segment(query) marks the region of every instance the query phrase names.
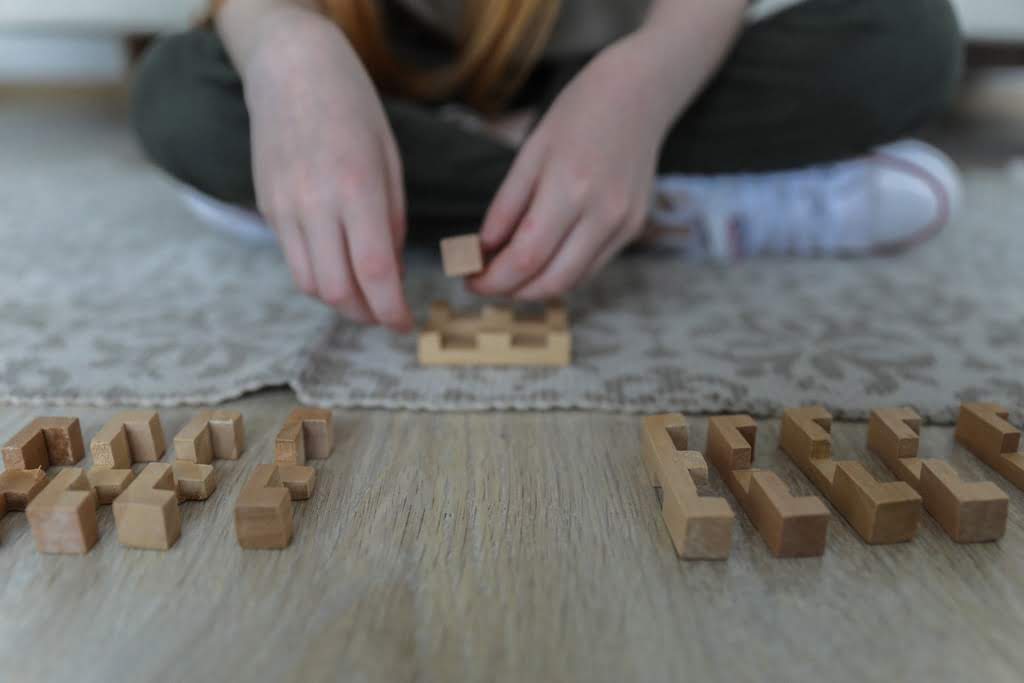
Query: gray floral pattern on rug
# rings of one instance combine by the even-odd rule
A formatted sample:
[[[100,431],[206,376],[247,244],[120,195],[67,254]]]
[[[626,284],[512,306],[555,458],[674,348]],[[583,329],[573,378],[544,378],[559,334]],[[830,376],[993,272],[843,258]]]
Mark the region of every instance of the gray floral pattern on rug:
[[[748,262],[731,267],[687,264],[670,255],[638,255],[619,260],[596,282],[570,297],[575,360],[570,368],[423,368],[415,360],[415,339],[350,324],[296,293],[278,251],[241,245],[206,231],[181,207],[172,184],[144,162],[117,118],[99,113],[93,118],[42,123],[4,113],[0,125],[17,124],[21,131],[0,160],[0,401],[42,403],[209,404],[266,386],[290,384],[304,402],[326,405],[445,410],[578,408],[634,412],[677,410],[693,413],[743,411],[766,417],[793,405],[823,402],[839,417],[860,418],[877,405],[912,405],[933,422],[951,423],[960,400],[987,400],[1008,404],[1016,421],[1024,417],[1024,275],[1024,187],[1002,172],[976,171],[969,174],[966,210],[956,224],[934,241],[899,257],[849,261],[781,260]],[[411,256],[408,291],[421,318],[432,299],[447,299],[460,306],[479,306],[456,282],[443,277],[434,254]]]

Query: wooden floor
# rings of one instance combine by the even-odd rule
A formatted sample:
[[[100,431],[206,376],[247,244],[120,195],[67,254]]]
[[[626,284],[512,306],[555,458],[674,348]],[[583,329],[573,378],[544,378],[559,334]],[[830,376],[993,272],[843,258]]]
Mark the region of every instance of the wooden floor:
[[[256,463],[272,461],[272,436],[295,402],[291,393],[277,390],[235,402],[247,420],[249,448],[240,461],[217,461],[219,488],[208,502],[183,504],[183,538],[168,552],[132,550],[118,545],[109,506],[99,510],[101,541],[86,557],[38,555],[23,512],[9,513],[0,523],[0,680],[25,682],[196,681],[791,681],[1019,681],[1024,661],[1019,639],[1024,622],[1024,495],[954,445],[949,429],[925,428],[921,454],[950,458],[966,478],[995,480],[1011,497],[1007,537],[998,543],[958,547],[928,517],[914,543],[870,548],[834,515],[824,558],[777,561],[740,511],[731,559],[725,562],[683,562],[676,558],[642,467],[639,418],[596,414],[441,414],[350,412],[336,415],[338,444],[330,460],[316,462],[319,486],[312,500],[295,505],[296,537],[285,551],[242,551],[235,542],[232,508],[240,486]],[[7,439],[34,414],[78,414],[87,441],[116,409],[73,410],[0,406],[0,439]],[[811,485],[777,449],[777,424],[762,422],[758,465],[772,469],[798,492],[812,493]],[[864,460],[877,476],[890,479],[864,452],[865,426],[844,423],[835,427],[836,455]],[[180,408],[161,411],[170,438],[194,411]],[[692,419],[692,446],[704,448],[704,420]],[[715,475],[710,488],[734,502]]]

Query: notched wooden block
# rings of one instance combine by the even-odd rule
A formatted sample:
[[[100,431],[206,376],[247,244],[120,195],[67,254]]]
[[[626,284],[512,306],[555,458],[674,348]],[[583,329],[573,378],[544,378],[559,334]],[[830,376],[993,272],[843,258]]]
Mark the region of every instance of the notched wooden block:
[[[214,469],[212,465],[181,461],[175,461],[172,465],[176,486],[178,501],[202,501],[208,499],[216,489],[216,479]]]
[[[2,511],[10,511],[25,510],[27,506],[46,486],[48,482],[47,476],[44,470],[38,469],[10,469],[0,472],[0,510],[0,517],[4,516]]]
[[[307,457],[313,459],[323,459],[329,457],[334,448],[334,435],[332,413],[329,409],[298,407],[292,411],[276,437],[275,448],[275,462],[302,465]]]
[[[780,478],[771,472],[751,468],[756,444],[756,422],[748,415],[712,416],[708,421],[707,456],[762,536],[772,553],[778,557],[795,557],[818,556],[824,553],[830,514],[822,501],[814,496],[794,497]]]
[[[96,513],[97,501],[84,472],[79,468],[66,468],[59,472],[47,486],[27,505],[26,512],[38,551],[43,553],[82,554],[88,552],[98,539],[98,530]]]
[[[1024,453],[1020,452],[1021,432],[1007,421],[1008,411],[1000,405],[992,403],[966,403],[961,405],[955,432],[956,440],[963,445],[966,449],[1017,487],[1024,490]]]
[[[84,446],[79,419],[72,417],[39,417],[30,422],[3,446],[2,453],[6,469],[29,469],[46,468],[52,465],[74,465],[84,457]]]
[[[680,413],[648,416],[643,422],[645,463],[651,484],[662,489],[662,514],[677,553],[683,559],[726,559],[731,549],[734,513],[723,498],[700,496],[696,485],[707,481],[707,464],[699,452],[685,450],[687,435],[685,419]]]
[[[819,490],[840,512],[867,543],[886,544],[907,541],[913,538],[919,525],[922,506],[922,497],[904,482],[878,482],[860,463],[849,461],[837,462],[831,459],[831,415],[821,406],[786,409],[783,417],[779,446],[797,465]]]
[[[214,459],[238,459],[245,448],[244,425],[241,413],[236,410],[201,411],[191,419],[178,433],[174,439],[176,458],[178,460],[208,465]]]
[[[455,315],[444,302],[435,302],[430,308],[430,316],[418,339],[418,357],[421,364],[430,366],[568,366],[571,361],[571,337],[565,307],[556,303],[548,304],[542,317],[516,316],[509,308],[485,307],[479,315]]]
[[[120,413],[107,423],[93,439],[90,446],[92,453],[94,467],[103,467],[121,469],[129,468],[133,462],[155,462],[162,457],[166,449],[165,436],[158,412],[150,410],[133,410]]]
[[[110,505],[120,494],[124,492],[134,479],[134,474],[131,469],[98,468],[94,467],[86,472],[89,483],[96,495],[99,505]]]
[[[443,239],[440,243],[444,272],[448,277],[461,277],[478,273],[483,270],[483,253],[478,234],[467,234]]]
[[[180,536],[181,526],[177,488],[171,465],[164,463],[149,463],[128,487],[112,504],[119,541],[122,545],[143,549],[166,550],[173,546]]]
[[[188,421],[174,437],[174,444],[176,460],[208,465],[214,459],[213,447],[207,412],[201,412]]]
[[[919,444],[920,417],[915,411],[905,408],[874,409],[870,417],[868,431],[868,448],[880,456],[890,471],[917,491],[922,497],[925,510],[933,517],[954,541],[964,543],[993,541],[1003,536],[1006,528],[1008,511],[1008,497],[991,482],[964,483],[952,466],[942,460],[918,458]]]
[[[215,458],[233,460],[238,459],[245,450],[246,444],[243,416],[239,411],[229,410],[214,410],[209,413],[209,425],[214,456]]]
[[[240,547],[248,549],[279,549],[287,547],[291,540],[293,529],[291,502],[291,495],[280,479],[278,465],[260,464],[254,470],[241,492],[235,506],[235,524],[237,537]]]
[[[282,464],[278,468],[280,481],[288,490],[292,500],[305,500],[311,497],[315,486],[316,472],[313,468],[307,466]]]

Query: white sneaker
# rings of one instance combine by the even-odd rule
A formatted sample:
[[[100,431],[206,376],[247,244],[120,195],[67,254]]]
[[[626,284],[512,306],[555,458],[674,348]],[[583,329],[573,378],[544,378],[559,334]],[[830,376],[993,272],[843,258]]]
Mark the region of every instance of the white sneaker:
[[[761,255],[852,255],[892,251],[921,242],[941,230],[959,209],[962,193],[961,180],[955,164],[941,151],[921,141],[904,140],[877,148],[865,157],[791,171],[710,176],[676,175],[659,176],[651,219],[652,227],[640,242],[660,248],[677,248],[692,257],[726,261]]]
[[[200,221],[212,229],[248,243],[257,244],[277,243],[276,234],[256,211],[228,203],[201,192],[187,185],[180,185],[181,196],[185,204]]]

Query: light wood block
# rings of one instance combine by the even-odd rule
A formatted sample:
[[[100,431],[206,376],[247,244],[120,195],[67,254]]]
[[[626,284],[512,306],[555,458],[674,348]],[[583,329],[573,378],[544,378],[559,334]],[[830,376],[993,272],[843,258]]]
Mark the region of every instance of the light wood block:
[[[214,455],[208,416],[208,412],[202,412],[190,419],[174,437],[174,444],[176,460],[202,464],[208,464],[212,462]]]
[[[292,537],[293,525],[290,493],[281,481],[278,466],[271,464],[261,464],[256,466],[250,478],[243,488],[235,504],[235,525],[237,538],[240,546],[247,549],[280,549],[288,546]]]
[[[860,463],[851,461],[835,462],[831,457],[831,415],[821,406],[786,409],[783,416],[780,438],[780,447],[797,465],[827,499],[834,505],[866,542],[873,544],[886,544],[910,541],[919,527],[922,505],[922,497],[905,482],[878,482]]]
[[[1024,452],[1020,452],[1021,432],[1007,421],[1008,411],[998,404],[988,403],[966,403],[961,405],[955,432],[956,440],[963,445],[966,449],[1017,487],[1024,490]]]
[[[5,444],[2,451],[6,469],[27,469],[46,468],[52,465],[74,465],[84,457],[84,446],[79,419],[72,417],[40,417],[35,419],[20,431]]]
[[[40,469],[10,469],[0,472],[0,509],[7,511],[25,510],[27,506],[49,483],[45,471]],[[1,518],[4,512],[0,512]]]
[[[549,304],[541,318],[517,317],[507,308],[485,307],[479,315],[455,315],[445,303],[437,302],[431,306],[429,319],[418,338],[418,355],[421,365],[512,366],[568,366],[571,361],[571,336],[564,307],[559,304]]]
[[[94,467],[107,467],[121,469],[130,467],[132,462],[155,462],[162,457],[166,449],[166,443],[163,429],[158,412],[150,410],[123,411],[109,421],[92,440],[91,447]]]
[[[216,489],[216,479],[213,466],[208,464],[202,464],[184,461],[175,461],[172,466],[176,485],[178,501],[202,501],[208,499]]]
[[[483,270],[483,253],[478,234],[467,234],[443,239],[440,243],[444,272],[448,277],[461,277],[478,273]]]
[[[868,428],[868,448],[880,456],[892,473],[915,489],[922,497],[924,507],[954,541],[961,543],[987,542],[1001,538],[1006,530],[1008,514],[1008,496],[992,482],[963,482],[951,465],[941,460],[918,458],[921,417],[914,411],[906,408],[874,409],[870,416]]]
[[[756,445],[756,422],[747,414],[709,417],[706,454],[765,541],[773,555],[780,557],[796,557],[819,556],[824,553],[830,512],[817,496],[794,497],[776,473],[751,468]]]
[[[648,475],[654,486],[660,486],[662,490],[662,514],[677,553],[683,559],[727,559],[731,549],[734,514],[724,498],[700,496],[696,485],[707,481],[707,464],[699,452],[682,450],[686,444],[679,444],[685,431],[685,418],[680,414],[664,414],[643,418],[645,449],[650,449],[644,461],[651,463]]]
[[[315,486],[316,472],[311,466],[280,464],[278,468],[279,475],[281,482],[288,490],[292,500],[305,500],[311,497]]]
[[[214,410],[209,413],[209,425],[214,457],[218,459],[237,460],[244,451],[246,446],[243,415],[238,411],[232,410]]]
[[[305,407],[298,407],[291,412],[277,436],[275,444],[275,462],[300,465],[305,463],[307,457],[311,459],[324,459],[330,456],[334,446],[334,436],[332,412],[326,409]]]
[[[110,505],[119,495],[125,491],[134,479],[134,472],[130,469],[99,468],[95,467],[86,472],[89,483],[96,494],[99,505]]]
[[[89,485],[86,475],[81,468],[67,468],[60,471],[46,487],[27,505],[26,512],[31,527],[37,550],[44,553],[81,554],[87,553],[99,538],[96,512],[97,504],[96,496]]]
[[[166,463],[149,463],[121,495],[112,504],[119,542],[123,545],[143,549],[166,550],[173,546],[180,536],[181,526],[177,488],[172,467]]]

